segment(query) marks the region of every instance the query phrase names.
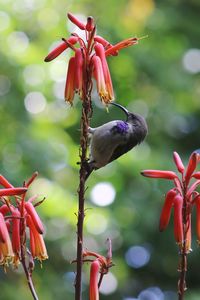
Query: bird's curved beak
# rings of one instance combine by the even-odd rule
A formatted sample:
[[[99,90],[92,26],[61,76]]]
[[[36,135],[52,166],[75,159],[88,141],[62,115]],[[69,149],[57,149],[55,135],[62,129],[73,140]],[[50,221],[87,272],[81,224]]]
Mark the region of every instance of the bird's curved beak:
[[[126,108],[119,104],[114,102],[111,102],[109,103],[118,107],[122,110],[123,110],[127,117],[128,120],[129,112]]]

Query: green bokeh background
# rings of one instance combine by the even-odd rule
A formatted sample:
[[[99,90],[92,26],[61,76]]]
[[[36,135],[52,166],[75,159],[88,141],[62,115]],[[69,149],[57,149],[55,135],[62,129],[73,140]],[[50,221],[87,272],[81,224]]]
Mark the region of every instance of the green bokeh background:
[[[30,191],[30,195],[38,192],[39,198],[45,196],[46,200],[38,209],[46,228],[46,241],[50,260],[44,262],[42,269],[37,261],[33,277],[41,300],[74,299],[72,279],[75,266],[69,263],[75,256],[78,173],[80,121],[81,105],[77,98],[72,108],[64,103],[63,92],[67,63],[71,53],[66,52],[53,62],[47,64],[42,61],[56,41],[69,36],[71,28],[65,16],[69,11],[82,17],[92,15],[96,20],[99,34],[114,44],[123,39],[133,36],[149,35],[137,45],[121,51],[119,56],[108,58],[117,102],[146,117],[149,129],[148,136],[143,144],[103,169],[95,172],[88,181],[87,199],[86,203],[85,236],[84,246],[105,255],[106,251],[106,237],[113,239],[113,260],[115,264],[111,271],[117,280],[118,284],[117,289],[109,295],[100,294],[100,299],[120,300],[137,298],[140,292],[150,287],[157,287],[164,291],[176,292],[177,278],[178,252],[173,236],[173,226],[172,221],[166,232],[159,234],[158,229],[159,215],[164,198],[164,194],[171,185],[166,182],[144,178],[139,174],[142,169],[175,169],[172,159],[173,150],[177,150],[186,164],[191,152],[200,147],[199,135],[200,121],[200,76],[198,72],[189,72],[183,63],[189,50],[200,48],[199,30],[200,0],[168,0],[164,1],[146,0],[99,1],[85,0],[78,1],[50,0],[0,0],[0,114],[1,118],[0,133],[0,172],[15,185],[21,185],[36,169],[40,174]],[[21,268],[16,271],[8,270],[6,274],[0,269],[0,300],[32,299]],[[198,300],[200,294],[199,285],[200,251],[197,246],[194,225],[193,250],[189,257],[187,300]],[[91,202],[91,192],[94,186],[101,182],[111,183],[116,192],[115,202],[106,207],[100,207]],[[126,263],[125,254],[129,248],[138,245],[146,248],[150,254],[150,262],[137,270]],[[94,93],[94,110],[92,126],[98,126],[109,120],[124,117],[117,109],[110,109],[109,115]],[[24,100],[29,95],[35,95],[35,101],[42,101],[46,104],[42,112],[33,114],[26,109]],[[89,265],[84,266],[84,285],[83,300],[88,299],[88,279]],[[173,293],[168,296],[166,292],[161,298],[144,298],[150,300],[167,300],[176,298]],[[102,228],[102,222],[107,225]]]

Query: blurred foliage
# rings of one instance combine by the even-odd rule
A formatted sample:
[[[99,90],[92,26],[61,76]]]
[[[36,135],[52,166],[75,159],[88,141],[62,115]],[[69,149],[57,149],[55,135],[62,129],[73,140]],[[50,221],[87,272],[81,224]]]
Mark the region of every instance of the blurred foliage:
[[[98,32],[113,44],[131,36],[142,36],[148,34],[148,38],[141,40],[138,45],[122,50],[118,57],[108,57],[117,102],[146,117],[149,128],[149,135],[144,143],[117,161],[94,173],[88,181],[84,246],[91,250],[106,254],[106,237],[113,239],[113,258],[115,265],[111,271],[117,279],[118,285],[116,291],[108,295],[101,295],[101,299],[120,300],[129,297],[137,297],[140,292],[148,287],[157,286],[163,291],[176,291],[178,256],[173,236],[173,223],[162,235],[158,231],[158,220],[165,193],[169,187],[166,182],[140,177],[140,170],[149,168],[173,169],[172,153],[175,149],[186,162],[191,152],[199,147],[200,109],[200,69],[196,72],[188,70],[184,60],[189,50],[200,48],[199,29],[200,2],[196,0],[168,0],[164,1],[146,0],[99,1],[85,0],[78,1],[50,0],[0,0],[0,113],[1,117],[0,162],[1,173],[15,185],[19,185],[37,169],[40,174],[30,192],[46,198],[45,202],[38,208],[46,227],[46,241],[50,259],[41,267],[37,262],[34,273],[34,279],[40,299],[73,299],[73,273],[76,267],[69,262],[75,258],[77,194],[78,179],[80,104],[78,99],[72,109],[64,103],[63,94],[67,63],[70,56],[70,50],[52,62],[46,65],[43,60],[51,47],[63,37],[68,37],[72,29],[66,18],[67,11],[84,16],[92,15],[97,20]],[[6,274],[0,269],[0,287],[2,300],[32,299],[20,267],[16,273],[9,269]],[[196,245],[194,236],[193,252],[189,256],[189,265],[187,278],[189,290],[185,299],[192,300],[199,299],[199,276],[198,278],[200,252]],[[109,206],[102,208],[92,203],[90,194],[93,187],[100,182],[110,182],[116,191],[115,201]],[[135,244],[149,248],[150,262],[137,270],[127,265],[125,258],[126,251]],[[94,93],[94,112],[91,126],[97,126],[111,119],[124,117],[116,108],[111,108],[108,115]],[[104,230],[93,230],[91,222],[92,214],[98,214],[106,223]],[[86,264],[84,280],[84,300],[88,299],[87,288],[89,268]],[[35,99],[36,113],[32,111]]]

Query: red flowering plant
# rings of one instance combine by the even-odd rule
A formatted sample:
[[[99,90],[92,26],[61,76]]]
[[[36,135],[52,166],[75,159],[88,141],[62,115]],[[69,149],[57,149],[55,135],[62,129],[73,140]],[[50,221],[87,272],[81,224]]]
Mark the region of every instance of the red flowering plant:
[[[36,200],[37,196],[32,197],[25,201],[26,193],[30,185],[39,173],[35,172],[29,180],[21,187],[15,188],[4,176],[0,175],[0,185],[5,188],[0,189],[0,263],[5,268],[12,264],[16,269],[21,262],[23,267],[31,293],[34,299],[38,299],[32,280],[32,274],[34,267],[34,259],[37,259],[41,261],[48,258],[47,252],[43,237],[44,229],[42,222],[36,211],[35,207],[43,202],[41,201],[35,204],[32,203]],[[30,240],[29,246],[27,245],[27,228],[29,232]]]
[[[196,223],[197,241],[200,245],[200,193],[196,190],[200,183],[200,172],[195,171],[197,166],[200,161],[200,150],[196,150],[191,155],[187,167],[185,168],[181,159],[177,152],[173,152],[173,157],[177,170],[180,175],[172,171],[152,170],[145,170],[141,172],[141,175],[152,178],[161,178],[173,181],[175,187],[168,191],[165,197],[165,201],[161,212],[159,226],[160,231],[164,231],[169,224],[172,208],[174,212],[174,236],[179,248],[180,258],[180,262],[178,270],[180,273],[180,278],[178,284],[178,289],[179,299],[183,299],[184,292],[186,289],[186,284],[185,280],[187,268],[187,255],[191,250],[191,215],[193,206],[196,206]]]
[[[54,59],[64,51],[69,48],[74,52],[74,56],[69,59],[68,67],[65,90],[65,100],[72,104],[75,93],[78,93],[81,100],[85,101],[92,87],[91,77],[92,77],[96,80],[97,90],[101,99],[104,103],[108,103],[115,98],[114,96],[111,77],[106,58],[109,56],[114,56],[118,55],[118,51],[122,49],[138,43],[139,38],[133,37],[122,41],[114,45],[110,43],[101,36],[96,35],[96,26],[93,18],[88,16],[86,24],[83,23],[70,13],[67,14],[70,21],[76,25],[81,30],[85,32],[85,39],[84,39],[74,32],[68,39],[62,38],[63,42],[59,44],[56,48],[49,53],[45,59],[45,63]]]
[[[78,219],[77,226],[77,256],[76,261],[77,265],[75,285],[75,299],[80,300],[82,292],[82,275],[83,253],[83,226],[85,214],[85,194],[86,188],[85,184],[87,177],[87,168],[88,130],[92,113],[92,107],[91,94],[93,87],[93,82],[96,82],[97,91],[102,102],[107,105],[114,99],[114,93],[109,68],[107,62],[107,56],[117,56],[119,51],[122,49],[138,43],[139,38],[133,37],[126,39],[112,46],[112,44],[102,37],[96,34],[96,25],[93,17],[88,17],[86,23],[82,22],[69,12],[67,15],[69,20],[74,24],[85,34],[83,39],[82,34],[72,33],[68,39],[63,38],[61,43],[53,50],[48,54],[44,60],[48,62],[54,59],[64,51],[69,48],[72,50],[74,55],[69,59],[66,82],[65,89],[65,100],[72,105],[76,92],[82,101],[81,131],[80,136],[80,165],[78,195],[78,211],[77,215]]]

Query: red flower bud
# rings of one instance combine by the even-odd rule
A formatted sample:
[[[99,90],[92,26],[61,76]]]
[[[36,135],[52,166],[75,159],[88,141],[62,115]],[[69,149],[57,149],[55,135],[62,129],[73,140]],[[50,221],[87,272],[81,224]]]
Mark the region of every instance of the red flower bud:
[[[198,180],[194,182],[188,190],[186,194],[186,197],[189,198],[190,198],[191,195],[196,189],[200,184],[200,180]]]
[[[174,198],[176,195],[177,194],[175,189],[173,189],[169,191],[168,192],[166,195],[165,200],[160,217],[159,228],[160,231],[164,231],[168,225],[169,223],[171,212],[171,211],[173,204]]]
[[[183,229],[182,212],[183,200],[182,196],[178,195],[174,197],[174,233],[175,239],[178,244],[182,246],[183,242]]]
[[[67,14],[67,15],[70,21],[80,28],[81,30],[85,30],[85,25],[74,16],[70,13]]]
[[[194,152],[193,152],[190,157],[189,160],[189,161],[186,172],[185,177],[186,184],[188,184],[192,175],[192,174],[194,171],[197,165],[198,161],[198,153]]]
[[[27,190],[28,189],[23,187],[20,187],[16,188],[12,188],[0,189],[0,197],[3,196],[11,196],[24,194]]]
[[[107,40],[100,36],[95,36],[94,38],[94,42],[95,41],[101,44],[106,48],[108,46],[112,46]]]
[[[192,177],[194,177],[196,179],[200,179],[200,172],[196,172],[194,173],[193,173]]]
[[[185,169],[185,168],[181,159],[178,153],[176,152],[174,152],[173,155],[174,161],[179,172],[183,174]]]
[[[0,175],[0,184],[6,188],[13,188],[13,185],[8,182],[6,178],[2,175]]]
[[[91,31],[94,29],[94,21],[93,17],[89,16],[87,19],[86,30],[90,32]]]
[[[0,208],[0,213],[4,214],[3,215],[7,214],[10,210],[8,206],[9,205],[3,204]]]
[[[157,178],[161,178],[165,179],[172,180],[176,178],[178,178],[175,172],[169,171],[153,170],[145,170],[141,172],[142,175],[146,177]]]
[[[27,212],[30,216],[34,224],[36,229],[38,232],[38,233],[42,234],[44,232],[44,228],[42,222],[39,217],[35,209],[35,208],[31,202],[26,202],[25,204],[25,208]]]
[[[62,52],[68,48],[69,48],[68,44],[65,42],[63,42],[60,44],[47,55],[44,60],[45,62],[49,62],[51,61],[61,54]],[[78,41],[78,37],[74,36],[72,36],[66,40],[68,42],[73,45]]]

